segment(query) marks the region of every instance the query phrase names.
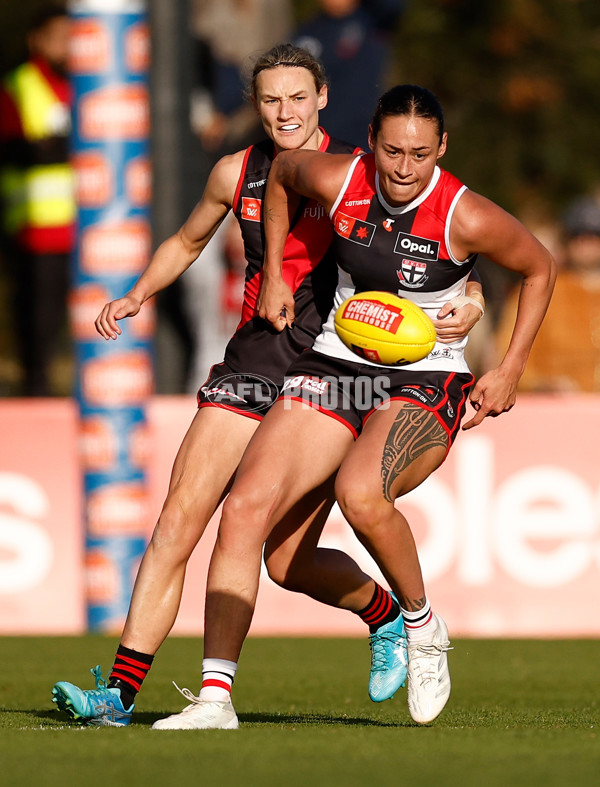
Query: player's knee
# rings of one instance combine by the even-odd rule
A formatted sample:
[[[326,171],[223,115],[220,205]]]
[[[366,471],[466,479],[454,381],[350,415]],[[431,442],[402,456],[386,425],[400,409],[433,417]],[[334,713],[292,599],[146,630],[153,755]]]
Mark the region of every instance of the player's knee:
[[[260,542],[261,549],[264,542],[262,534],[266,532],[268,517],[268,511],[261,505],[262,501],[251,494],[249,495],[232,490],[226,499],[223,506],[222,515],[219,527],[219,544],[222,549],[241,551],[247,545],[251,547],[256,543]]]
[[[341,510],[345,517],[355,530],[367,536],[371,529],[376,526],[384,514],[386,508],[390,505],[383,497],[380,489],[375,490],[370,485],[366,484],[359,479],[354,479],[341,476],[336,484],[336,497]]]

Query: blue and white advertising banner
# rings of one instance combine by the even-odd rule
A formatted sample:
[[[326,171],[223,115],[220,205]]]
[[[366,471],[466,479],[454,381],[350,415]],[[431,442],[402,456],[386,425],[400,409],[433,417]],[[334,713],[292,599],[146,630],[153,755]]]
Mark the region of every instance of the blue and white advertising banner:
[[[145,404],[153,389],[153,354],[154,313],[152,304],[146,304],[137,317],[120,322],[122,333],[115,342],[102,339],[93,324],[104,304],[126,294],[149,262],[151,251],[150,207],[151,199],[151,167],[149,155],[150,109],[148,75],[150,57],[149,32],[145,3],[135,0],[77,0],[69,5],[72,24],[70,67],[74,97],[73,106],[72,161],[75,169],[78,210],[78,231],[73,263],[70,315],[77,360],[76,394],[80,412],[80,450],[83,472],[88,624],[91,631],[118,631],[126,615],[137,569],[144,549],[148,513],[146,479],[148,455]]]

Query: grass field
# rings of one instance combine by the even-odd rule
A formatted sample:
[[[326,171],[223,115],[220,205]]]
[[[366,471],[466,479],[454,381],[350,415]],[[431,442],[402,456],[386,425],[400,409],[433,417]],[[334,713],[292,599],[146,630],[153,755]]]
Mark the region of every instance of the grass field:
[[[87,669],[100,662],[108,672],[116,643],[112,638],[90,636],[81,638],[0,638],[0,779],[3,785],[158,785],[279,785],[289,787],[416,785],[422,787],[446,785],[462,787],[600,785],[600,641],[455,641],[450,657],[454,691],[445,712],[429,727],[414,726],[407,711],[405,689],[387,703],[371,704],[366,693],[369,656],[366,641],[350,639],[250,639],[246,644],[233,695],[241,726],[238,731],[150,731],[153,720],[182,708],[185,702],[170,682],[199,691],[201,641],[189,638],[167,640],[138,699],[134,722],[128,729],[82,728],[69,723],[52,705],[50,691],[55,680],[66,679],[91,689],[93,680]]]

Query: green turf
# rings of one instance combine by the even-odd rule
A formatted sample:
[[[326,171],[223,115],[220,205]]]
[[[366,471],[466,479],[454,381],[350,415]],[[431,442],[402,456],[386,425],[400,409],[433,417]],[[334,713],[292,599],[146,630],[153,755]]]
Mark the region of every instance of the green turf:
[[[5,785],[163,785],[320,787],[324,785],[516,787],[600,785],[600,716],[599,683],[600,641],[456,641],[450,659],[454,690],[446,710],[434,724],[421,728],[410,721],[403,689],[392,701],[374,705],[367,698],[368,649],[366,641],[334,639],[250,639],[246,644],[233,694],[241,725],[239,731],[166,732],[150,731],[152,721],[185,705],[170,679],[197,692],[200,680],[201,641],[185,638],[167,640],[138,699],[135,721],[128,729],[83,729],[67,722],[50,702],[52,683],[63,678],[91,689],[94,680],[87,670],[98,662],[110,669],[116,642],[110,638],[91,636],[82,638],[0,638],[0,778]]]

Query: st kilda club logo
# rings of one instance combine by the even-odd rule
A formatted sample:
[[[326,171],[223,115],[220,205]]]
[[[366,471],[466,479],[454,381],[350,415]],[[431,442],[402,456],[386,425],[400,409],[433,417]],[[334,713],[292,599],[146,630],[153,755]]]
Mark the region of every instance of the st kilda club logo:
[[[439,242],[405,233],[399,233],[394,249],[394,253],[406,255],[402,260],[400,268],[397,272],[398,278],[401,284],[409,288],[419,288],[427,281],[427,263],[439,260]]]

